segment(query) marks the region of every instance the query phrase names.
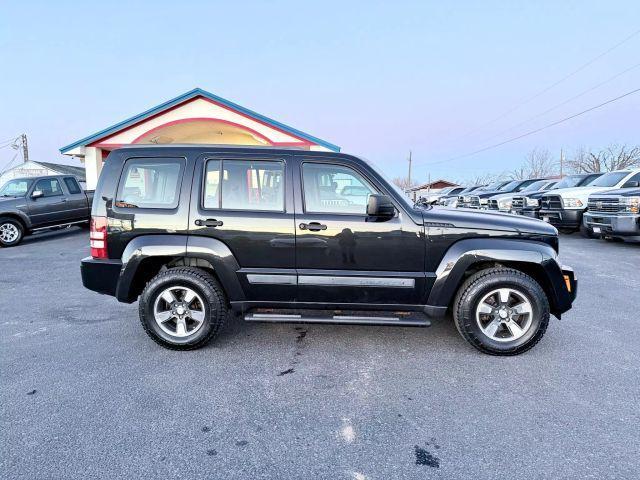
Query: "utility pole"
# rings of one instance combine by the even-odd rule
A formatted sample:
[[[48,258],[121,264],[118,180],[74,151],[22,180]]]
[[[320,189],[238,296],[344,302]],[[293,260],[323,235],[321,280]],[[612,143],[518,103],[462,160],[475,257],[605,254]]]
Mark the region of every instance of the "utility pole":
[[[563,176],[563,150],[561,147],[560,154],[560,177],[562,180]]]
[[[21,144],[23,152],[23,159],[24,163],[28,162],[29,160],[28,148],[27,135],[23,133],[21,136]]]
[[[409,153],[408,162],[408,180],[407,178],[408,188],[412,187],[411,186],[411,182],[412,158],[412,152],[410,149]]]

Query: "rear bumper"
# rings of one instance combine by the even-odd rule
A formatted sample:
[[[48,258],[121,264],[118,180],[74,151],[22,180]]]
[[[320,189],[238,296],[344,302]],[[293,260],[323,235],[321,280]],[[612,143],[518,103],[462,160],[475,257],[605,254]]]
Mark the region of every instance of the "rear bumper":
[[[640,237],[640,215],[629,214],[627,215],[611,215],[609,214],[586,212],[583,217],[583,225],[593,232],[594,227],[601,229],[599,233],[615,235],[623,237]]]
[[[121,260],[100,260],[90,257],[86,257],[81,262],[81,274],[83,286],[88,289],[106,295],[116,296],[116,290],[122,266]]]
[[[582,223],[583,210],[575,209],[549,210],[540,209],[538,217],[557,227],[564,228],[579,228]]]

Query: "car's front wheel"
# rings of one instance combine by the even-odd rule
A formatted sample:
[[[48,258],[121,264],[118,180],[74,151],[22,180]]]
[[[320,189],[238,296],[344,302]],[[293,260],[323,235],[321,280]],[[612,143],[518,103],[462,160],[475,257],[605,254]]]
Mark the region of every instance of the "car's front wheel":
[[[148,283],[139,300],[139,313],[141,322],[145,330],[152,339],[165,348],[180,350],[189,350],[201,347],[218,334],[223,327],[227,316],[227,302],[221,287],[213,276],[201,269],[189,267],[178,267],[165,270],[157,275]]]
[[[12,218],[6,217],[0,217],[0,247],[10,247],[18,245],[21,241],[24,235],[24,228],[20,222]]]
[[[544,336],[549,320],[549,305],[547,297],[541,286],[531,277],[520,271],[509,268],[498,267],[480,271],[470,276],[460,288],[456,296],[453,307],[454,319],[458,331],[469,343],[482,352],[497,355],[515,355],[530,349]]]

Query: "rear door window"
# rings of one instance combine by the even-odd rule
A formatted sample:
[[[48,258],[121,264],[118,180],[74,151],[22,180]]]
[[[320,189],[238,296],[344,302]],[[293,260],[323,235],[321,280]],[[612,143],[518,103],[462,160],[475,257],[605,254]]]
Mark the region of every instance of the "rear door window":
[[[184,159],[178,158],[137,158],[128,160],[125,164],[118,191],[116,207],[169,209],[178,208],[179,194],[184,167]]]
[[[81,192],[80,185],[79,187],[78,183],[75,178],[71,177],[67,177],[63,179],[70,193],[71,194],[77,194]]]
[[[284,162],[280,161],[246,160],[208,160],[205,170],[203,207],[207,209],[216,209],[266,211],[284,211]]]

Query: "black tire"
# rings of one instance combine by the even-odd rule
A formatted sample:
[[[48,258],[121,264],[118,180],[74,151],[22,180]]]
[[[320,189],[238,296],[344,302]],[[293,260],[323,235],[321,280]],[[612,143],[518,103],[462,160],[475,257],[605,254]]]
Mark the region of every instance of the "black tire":
[[[574,233],[575,233],[576,229],[567,227],[557,227],[558,231],[563,234],[570,235]]]
[[[166,348],[174,350],[191,350],[199,348],[205,345],[223,329],[228,314],[227,301],[221,286],[214,277],[202,269],[190,267],[179,267],[166,270],[155,276],[146,286],[139,300],[139,312],[140,320],[147,334],[157,343]],[[204,319],[200,327],[191,335],[184,337],[173,336],[163,330],[155,320],[154,313],[156,299],[169,287],[186,287],[192,290],[202,298],[203,302]]]
[[[495,355],[517,355],[530,349],[540,341],[546,331],[549,320],[549,302],[543,289],[534,279],[522,272],[511,268],[499,267],[480,271],[470,276],[459,289],[454,301],[453,310],[455,325],[462,337],[477,349],[485,353]],[[516,291],[527,299],[531,305],[531,323],[525,334],[516,340],[506,341],[495,340],[484,333],[476,319],[476,309],[479,303],[485,296],[498,288],[508,288]]]
[[[597,238],[600,236],[598,235],[593,233],[592,230],[583,225],[581,226],[580,227],[580,235],[584,238],[591,238],[589,239]]]
[[[18,245],[22,241],[25,232],[24,227],[21,222],[13,218],[9,217],[0,217],[0,247],[12,247]],[[2,233],[4,228],[8,227],[11,226],[13,231],[17,230],[17,237],[11,241],[3,239]]]

